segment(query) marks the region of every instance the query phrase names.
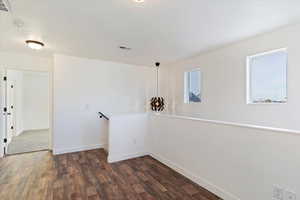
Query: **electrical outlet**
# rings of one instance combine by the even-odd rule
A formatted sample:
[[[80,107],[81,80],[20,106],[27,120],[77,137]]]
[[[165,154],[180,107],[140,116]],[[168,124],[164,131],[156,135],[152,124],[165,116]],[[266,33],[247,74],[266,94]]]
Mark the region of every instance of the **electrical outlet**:
[[[273,200],[284,200],[284,192],[283,188],[277,187],[279,186],[273,186]]]
[[[284,200],[296,200],[296,193],[295,193],[291,191],[286,190],[284,194]]]

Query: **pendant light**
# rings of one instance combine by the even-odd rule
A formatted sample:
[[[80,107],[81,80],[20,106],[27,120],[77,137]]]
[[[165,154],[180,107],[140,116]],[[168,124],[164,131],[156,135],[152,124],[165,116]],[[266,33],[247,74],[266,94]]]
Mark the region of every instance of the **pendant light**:
[[[151,98],[151,104],[150,102],[151,108],[151,110],[154,111],[158,112],[163,111],[165,106],[163,97],[159,97],[159,68],[160,64],[158,61],[156,64],[155,62],[156,68],[156,96]]]

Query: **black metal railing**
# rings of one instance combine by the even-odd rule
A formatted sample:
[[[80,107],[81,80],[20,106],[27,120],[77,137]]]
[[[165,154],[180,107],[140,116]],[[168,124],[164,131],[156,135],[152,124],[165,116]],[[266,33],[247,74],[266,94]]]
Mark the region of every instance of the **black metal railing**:
[[[109,120],[109,118],[101,112],[98,112],[100,118],[105,118],[103,119]]]

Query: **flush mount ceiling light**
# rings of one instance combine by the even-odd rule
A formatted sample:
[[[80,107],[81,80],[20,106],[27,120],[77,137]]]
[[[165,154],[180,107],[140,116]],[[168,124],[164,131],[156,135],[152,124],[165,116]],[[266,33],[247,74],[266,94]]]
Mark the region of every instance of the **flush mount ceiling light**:
[[[45,45],[41,42],[33,40],[27,40],[26,43],[28,47],[32,49],[39,50],[43,48],[44,46]]]
[[[124,46],[119,46],[120,49],[125,50],[131,50],[131,48]]]
[[[134,2],[139,3],[143,3],[145,1],[143,0],[134,0]]]

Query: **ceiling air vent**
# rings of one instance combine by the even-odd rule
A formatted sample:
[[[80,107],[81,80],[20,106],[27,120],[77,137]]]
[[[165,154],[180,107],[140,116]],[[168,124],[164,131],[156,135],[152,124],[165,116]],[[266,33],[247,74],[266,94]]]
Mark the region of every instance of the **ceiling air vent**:
[[[8,12],[9,10],[9,4],[8,0],[0,0],[0,10],[3,11]]]

